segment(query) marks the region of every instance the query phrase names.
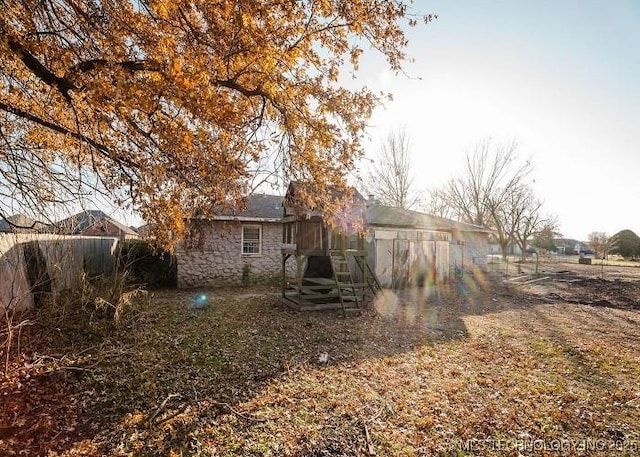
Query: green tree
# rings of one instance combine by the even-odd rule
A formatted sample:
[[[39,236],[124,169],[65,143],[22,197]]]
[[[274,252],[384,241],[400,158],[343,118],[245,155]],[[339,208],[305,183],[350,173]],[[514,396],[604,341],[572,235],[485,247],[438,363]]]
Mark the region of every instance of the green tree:
[[[612,236],[611,241],[611,253],[620,255],[626,258],[634,258],[640,255],[640,237],[631,230],[625,229]]]

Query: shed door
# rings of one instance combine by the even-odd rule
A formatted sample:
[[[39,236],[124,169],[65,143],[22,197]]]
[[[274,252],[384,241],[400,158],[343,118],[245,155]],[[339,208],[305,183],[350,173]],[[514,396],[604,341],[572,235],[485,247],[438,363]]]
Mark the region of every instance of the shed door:
[[[403,286],[409,283],[409,274],[412,257],[411,253],[412,249],[411,242],[408,240],[403,240],[397,239],[393,241],[393,267],[392,286]]]
[[[436,251],[437,279],[438,281],[442,281],[449,277],[449,247],[450,243],[447,241],[436,241]]]
[[[383,287],[391,287],[393,279],[393,261],[394,239],[377,239],[375,242],[375,251],[376,255],[375,272],[376,276]]]

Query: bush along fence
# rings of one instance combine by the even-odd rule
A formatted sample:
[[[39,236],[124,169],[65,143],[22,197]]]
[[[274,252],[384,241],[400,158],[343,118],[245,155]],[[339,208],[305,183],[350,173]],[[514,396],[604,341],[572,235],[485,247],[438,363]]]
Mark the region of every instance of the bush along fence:
[[[116,238],[104,237],[69,236],[49,234],[0,234],[0,308],[25,309],[32,308],[48,294],[58,294],[64,291],[74,291],[82,287],[87,278],[112,279],[115,274],[126,275],[126,284],[147,287],[175,287],[175,261],[169,254],[154,252],[146,242],[138,240],[120,241]]]
[[[48,234],[0,234],[0,351],[2,355],[5,377],[9,371],[11,354],[20,355],[20,336],[24,327],[33,323],[27,310],[44,306],[59,308],[88,306],[112,317],[117,323],[123,311],[135,298],[146,295],[146,287],[175,287],[176,277],[175,261],[171,255],[154,251],[143,241],[120,241],[116,238],[99,237],[68,236]]]

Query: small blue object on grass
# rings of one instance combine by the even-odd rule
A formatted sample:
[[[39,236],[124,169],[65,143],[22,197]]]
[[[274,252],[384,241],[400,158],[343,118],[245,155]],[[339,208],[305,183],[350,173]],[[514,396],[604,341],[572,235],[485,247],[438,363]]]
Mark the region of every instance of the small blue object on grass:
[[[210,306],[210,302],[208,296],[204,294],[198,294],[192,301],[192,306],[191,304],[192,309],[201,310],[206,308]]]

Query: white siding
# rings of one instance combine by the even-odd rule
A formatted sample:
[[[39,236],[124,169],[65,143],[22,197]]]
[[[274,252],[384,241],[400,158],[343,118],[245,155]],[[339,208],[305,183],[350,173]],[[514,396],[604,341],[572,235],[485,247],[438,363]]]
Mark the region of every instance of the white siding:
[[[373,257],[376,275],[381,284],[386,287],[399,286],[408,283],[421,283],[437,281],[442,281],[449,276],[449,240],[450,234],[443,232],[409,229],[376,229],[374,229],[374,253]]]
[[[483,232],[455,232],[453,236],[450,248],[450,264],[453,269],[462,267],[466,270],[474,268],[486,269],[486,259],[489,252],[488,234]]]

